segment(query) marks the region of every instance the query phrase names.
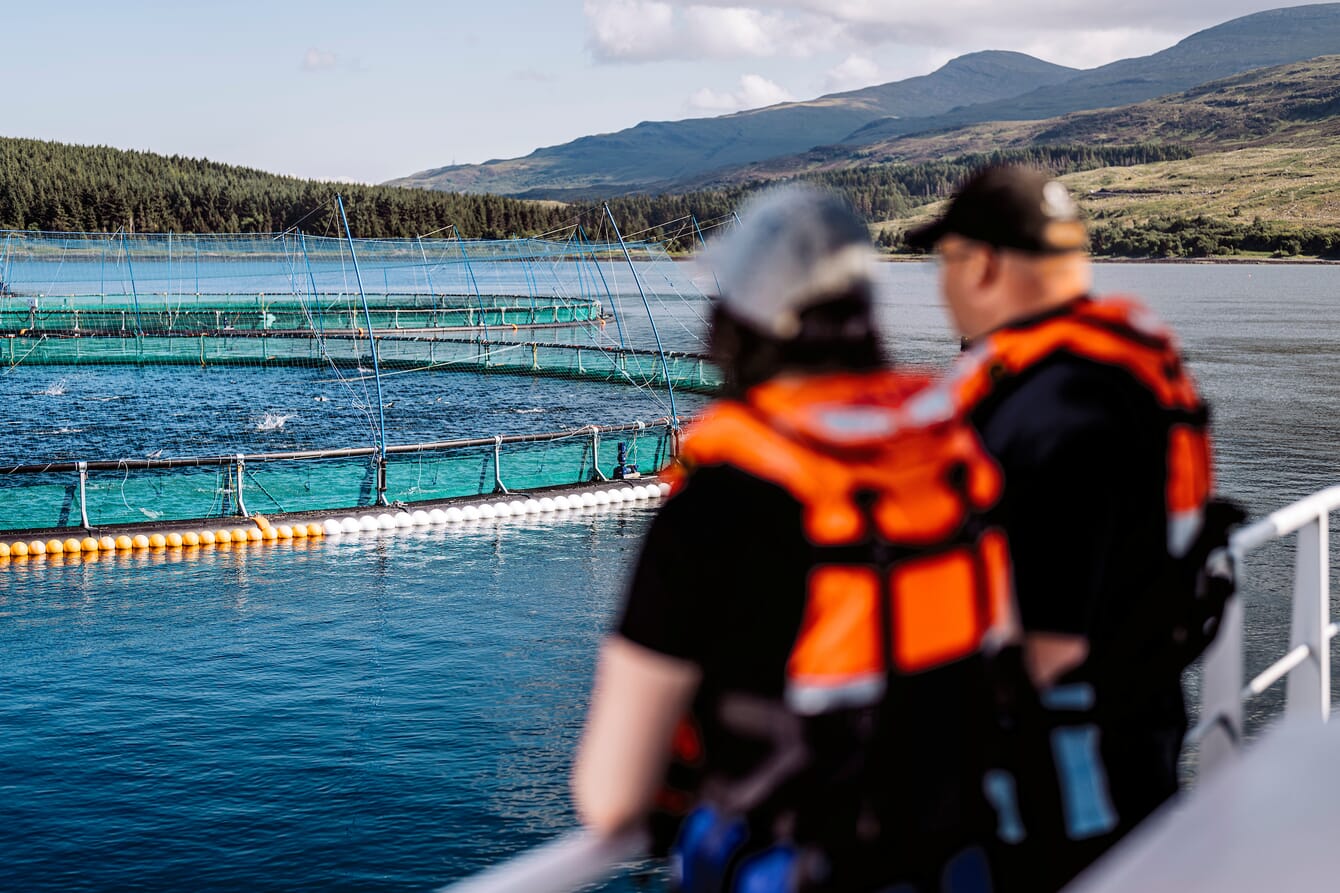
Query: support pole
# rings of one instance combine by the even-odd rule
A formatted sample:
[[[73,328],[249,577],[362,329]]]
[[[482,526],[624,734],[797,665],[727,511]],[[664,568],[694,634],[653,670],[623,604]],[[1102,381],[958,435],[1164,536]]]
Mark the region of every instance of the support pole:
[[[1328,514],[1320,513],[1316,518],[1298,530],[1295,566],[1290,649],[1305,644],[1309,652],[1303,663],[1290,672],[1287,680],[1286,715],[1327,721],[1330,714],[1330,687],[1329,607]]]
[[[440,309],[440,303],[437,301],[435,289],[431,277],[431,270],[422,241],[421,237],[416,235],[415,239],[419,249],[424,266],[425,278],[429,289],[429,293],[433,300],[436,309]]]
[[[614,316],[619,337],[620,348],[626,347],[625,335],[616,299],[611,291],[598,259],[585,236],[584,229],[578,223],[578,233],[580,242],[586,245],[591,255],[593,264],[604,288],[606,296],[609,300],[611,309]]]
[[[493,451],[494,455],[494,468],[495,486],[494,493],[510,494],[510,492],[502,482],[500,469],[502,436],[495,434]]]
[[[243,454],[236,454],[236,489],[235,494],[238,513],[242,518],[249,518],[250,516],[244,502],[243,489],[245,458]]]
[[[592,434],[593,480],[602,481],[608,481],[608,477],[601,471],[599,463],[599,453],[600,431],[599,426],[593,425],[591,427]]]
[[[79,495],[81,522],[82,529],[90,530],[90,524],[87,509],[86,491],[87,475],[87,461],[81,461],[78,463],[79,485]]]
[[[143,336],[137,290],[132,260],[126,233],[123,227],[121,231],[123,248],[130,277],[131,287],[134,306],[136,333],[137,339]]]
[[[379,422],[378,431],[378,455],[384,472],[386,456],[384,406],[375,334],[363,285],[355,248],[341,195],[337,193],[336,198],[338,207],[348,243],[368,332],[376,389],[377,409]],[[379,476],[376,504],[387,505],[384,474]]]
[[[626,244],[609,208],[608,203],[604,203],[604,209],[617,237],[633,277],[648,316],[651,330],[655,340],[663,371],[669,396],[671,426],[677,428],[679,423],[672,384],[662,344],[649,303]]]
[[[698,222],[696,216],[691,214],[690,217],[695,232],[702,247],[706,249],[706,242]],[[720,285],[714,270],[713,271],[713,276],[716,287],[717,296],[720,297],[721,289]]]
[[[465,250],[462,238],[456,226],[452,223],[451,227],[464,263],[475,294],[480,311],[480,324],[484,341],[489,341],[489,336],[486,315],[481,293],[470,262],[469,257]]]

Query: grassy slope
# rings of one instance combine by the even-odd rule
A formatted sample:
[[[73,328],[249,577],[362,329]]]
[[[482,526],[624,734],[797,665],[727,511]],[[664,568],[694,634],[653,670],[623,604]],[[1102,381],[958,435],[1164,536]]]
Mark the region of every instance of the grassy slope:
[[[1139,225],[1155,217],[1206,217],[1247,222],[1255,218],[1291,227],[1308,226],[1334,228],[1340,225],[1340,55],[1251,73],[1208,84],[1183,94],[1122,108],[1079,113],[1039,122],[988,124],[927,138],[894,141],[880,148],[879,160],[911,161],[981,149],[1061,142],[1093,145],[1142,142],[1184,143],[1201,153],[1192,159],[1088,171],[1063,177],[1088,213],[1097,220]],[[877,226],[902,230],[938,212],[940,204],[918,208],[912,215]],[[832,161],[812,167],[829,168],[846,166]]]

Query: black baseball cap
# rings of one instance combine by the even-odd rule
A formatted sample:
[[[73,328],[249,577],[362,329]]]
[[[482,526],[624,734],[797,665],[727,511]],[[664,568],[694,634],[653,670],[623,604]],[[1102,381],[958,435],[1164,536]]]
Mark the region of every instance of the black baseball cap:
[[[1064,185],[1039,170],[1019,165],[994,165],[979,171],[962,186],[941,218],[906,234],[907,245],[928,251],[945,235],[954,234],[1000,248],[1035,254],[1056,254],[1084,249],[1087,243],[1087,234],[1077,206]]]

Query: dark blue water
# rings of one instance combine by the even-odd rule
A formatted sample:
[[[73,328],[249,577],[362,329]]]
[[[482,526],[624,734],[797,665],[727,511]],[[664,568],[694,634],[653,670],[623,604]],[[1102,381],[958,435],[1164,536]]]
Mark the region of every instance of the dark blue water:
[[[462,876],[572,826],[566,779],[599,636],[608,623],[651,510],[625,507],[611,511],[400,536],[226,552],[191,561],[118,559],[76,564],[12,563],[0,575],[0,889],[425,889]],[[1217,408],[1221,487],[1260,513],[1336,481],[1340,418],[1334,388],[1340,377],[1340,324],[1335,267],[1119,266],[1100,267],[1099,285],[1141,293],[1180,328],[1195,372]],[[943,366],[958,350],[934,298],[934,271],[927,265],[890,265],[882,313],[895,333],[894,350],[907,361]],[[1250,663],[1259,664],[1287,635],[1287,547],[1255,556],[1247,594]],[[497,393],[512,409],[581,404],[612,412],[608,392],[578,384],[533,380],[533,391]]]

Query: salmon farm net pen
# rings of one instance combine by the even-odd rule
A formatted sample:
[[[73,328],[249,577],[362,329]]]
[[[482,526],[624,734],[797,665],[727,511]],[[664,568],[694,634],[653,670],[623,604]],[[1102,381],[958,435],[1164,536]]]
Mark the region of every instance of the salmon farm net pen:
[[[674,453],[681,408],[692,410],[721,383],[705,347],[707,305],[692,265],[675,263],[658,243],[589,240],[576,226],[566,238],[487,240],[427,238],[366,240],[287,233],[214,235],[0,232],[0,394],[9,406],[0,451],[0,540],[20,540],[27,531],[70,546],[135,533],[168,535],[194,520],[304,515],[400,505],[489,498],[655,473]]]

